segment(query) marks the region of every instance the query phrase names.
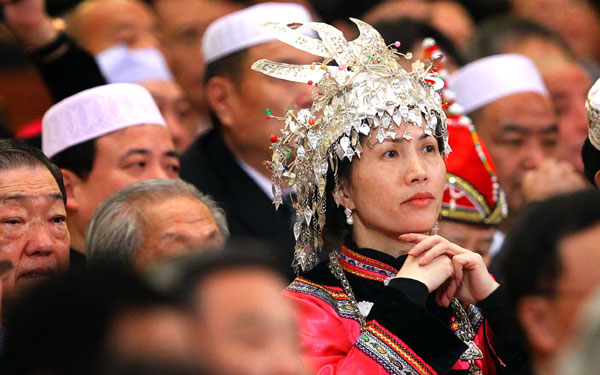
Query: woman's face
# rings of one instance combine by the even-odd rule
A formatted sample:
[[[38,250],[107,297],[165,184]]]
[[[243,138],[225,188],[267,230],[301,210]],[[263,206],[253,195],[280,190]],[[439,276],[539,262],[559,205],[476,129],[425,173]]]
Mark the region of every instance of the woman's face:
[[[351,166],[351,176],[349,181],[341,181],[341,196],[338,201],[346,208],[350,208],[353,212],[355,231],[360,226],[362,231],[394,238],[403,233],[416,232],[426,232],[432,229],[439,215],[445,180],[445,165],[435,137],[426,135],[423,129],[416,126],[401,125],[397,130],[396,140],[387,139],[381,144],[373,136],[377,133],[372,131],[369,146],[363,144],[363,153],[360,158],[354,159]],[[402,137],[405,129],[412,139],[408,141]]]

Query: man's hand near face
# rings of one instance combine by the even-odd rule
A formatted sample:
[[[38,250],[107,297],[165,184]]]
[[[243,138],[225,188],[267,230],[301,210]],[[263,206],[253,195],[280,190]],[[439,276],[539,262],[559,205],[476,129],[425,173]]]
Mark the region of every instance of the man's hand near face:
[[[47,45],[57,38],[59,32],[54,28],[51,18],[45,13],[45,0],[0,0],[0,5],[3,9],[4,16],[3,23],[16,38],[27,47],[33,49],[37,49]]]
[[[538,168],[525,172],[522,179],[522,183],[523,191],[526,201],[529,202],[546,199],[552,196],[584,189],[588,186],[583,177],[576,171],[572,165],[566,162],[553,159],[546,159]]]

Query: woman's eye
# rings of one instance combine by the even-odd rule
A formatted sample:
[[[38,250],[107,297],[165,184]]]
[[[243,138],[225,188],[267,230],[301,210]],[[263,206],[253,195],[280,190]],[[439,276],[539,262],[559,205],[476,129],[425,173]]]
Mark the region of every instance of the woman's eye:
[[[389,158],[395,157],[399,154],[394,150],[388,150],[390,151],[386,151],[383,156]]]
[[[436,151],[435,146],[431,145],[428,145],[424,147],[424,152],[429,153],[434,152]]]

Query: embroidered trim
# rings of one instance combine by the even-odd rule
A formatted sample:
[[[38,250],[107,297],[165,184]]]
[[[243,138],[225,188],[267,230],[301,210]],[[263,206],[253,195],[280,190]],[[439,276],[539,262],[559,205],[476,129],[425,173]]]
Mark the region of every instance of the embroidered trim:
[[[502,204],[497,204],[493,211],[490,208],[484,196],[468,182],[462,178],[451,173],[447,173],[448,177],[452,177],[456,180],[452,185],[457,187],[464,192],[467,197],[475,207],[475,209],[459,208],[450,209],[446,207],[443,208],[441,213],[443,218],[444,217],[478,223],[482,222],[489,225],[494,224],[498,224],[502,219]]]
[[[366,331],[361,334],[356,342],[356,346],[367,355],[376,361],[387,371],[391,374],[414,375],[438,375],[433,369],[425,363],[407,346],[399,340],[394,337],[382,327],[374,321],[368,323]]]
[[[475,332],[477,333],[479,329],[482,325],[484,322],[484,318],[482,312],[477,306],[470,304],[467,310],[467,315]]]
[[[398,271],[392,267],[382,262],[377,261],[361,255],[349,249],[345,246],[342,247],[339,258],[340,264],[344,270],[354,275],[372,280],[383,281],[388,278],[396,275]]]
[[[286,289],[292,292],[307,294],[317,298],[327,303],[335,310],[337,314],[343,317],[360,321],[359,312],[350,302],[346,294],[338,288],[331,288],[320,285],[298,276]]]

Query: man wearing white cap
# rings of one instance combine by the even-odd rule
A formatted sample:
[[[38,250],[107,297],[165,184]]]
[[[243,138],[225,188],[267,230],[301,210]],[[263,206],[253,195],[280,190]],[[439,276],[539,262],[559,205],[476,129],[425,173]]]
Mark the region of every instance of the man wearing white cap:
[[[524,56],[516,54],[502,54],[483,58],[466,65],[451,75],[448,84],[456,94],[456,101],[472,119],[480,136],[487,146],[497,168],[499,182],[506,195],[509,208],[509,217],[503,223],[503,230],[507,229],[517,213],[525,206],[526,200],[522,188],[522,179],[526,172],[539,168],[543,161],[549,157],[555,148],[558,132],[557,118],[541,76],[533,62]]]
[[[101,72],[109,83],[137,83],[150,91],[156,102],[167,124],[177,151],[182,152],[191,144],[198,134],[200,126],[207,127],[194,111],[178,84],[174,81],[162,53],[158,50],[159,44],[155,34],[156,18],[150,7],[140,0],[85,0],[78,4],[65,18],[67,32],[88,52],[94,55]]]
[[[67,195],[67,221],[71,237],[72,248],[80,252],[85,251],[85,230],[95,208],[106,198],[118,190],[134,182],[154,178],[174,178],[178,176],[179,164],[171,138],[159,110],[148,91],[139,85],[122,83],[100,86],[86,90],[61,101],[49,109],[43,117],[42,150],[62,169]]]
[[[584,166],[584,174],[587,180],[596,188],[600,188],[600,79],[595,82],[588,94],[586,105],[588,120],[588,137],[583,146],[581,154]]]
[[[288,103],[296,103],[301,109],[311,104],[310,85],[295,83],[284,83],[250,70],[253,62],[264,57],[293,64],[310,64],[316,58],[276,40],[261,24],[273,20],[289,23],[310,21],[310,17],[306,9],[297,4],[285,3],[264,3],[221,17],[210,25],[205,32],[202,44],[206,73],[205,95],[210,108],[216,129],[194,143],[182,158],[182,177],[196,186],[199,190],[212,195],[226,210],[232,238],[249,237],[272,243],[280,252],[282,263],[289,267],[294,241],[290,223],[293,215],[291,207],[282,207],[275,212],[271,204],[273,197],[268,171],[262,163],[271,157],[269,148],[272,140],[281,135],[279,122],[268,119],[271,115],[282,115]]]

